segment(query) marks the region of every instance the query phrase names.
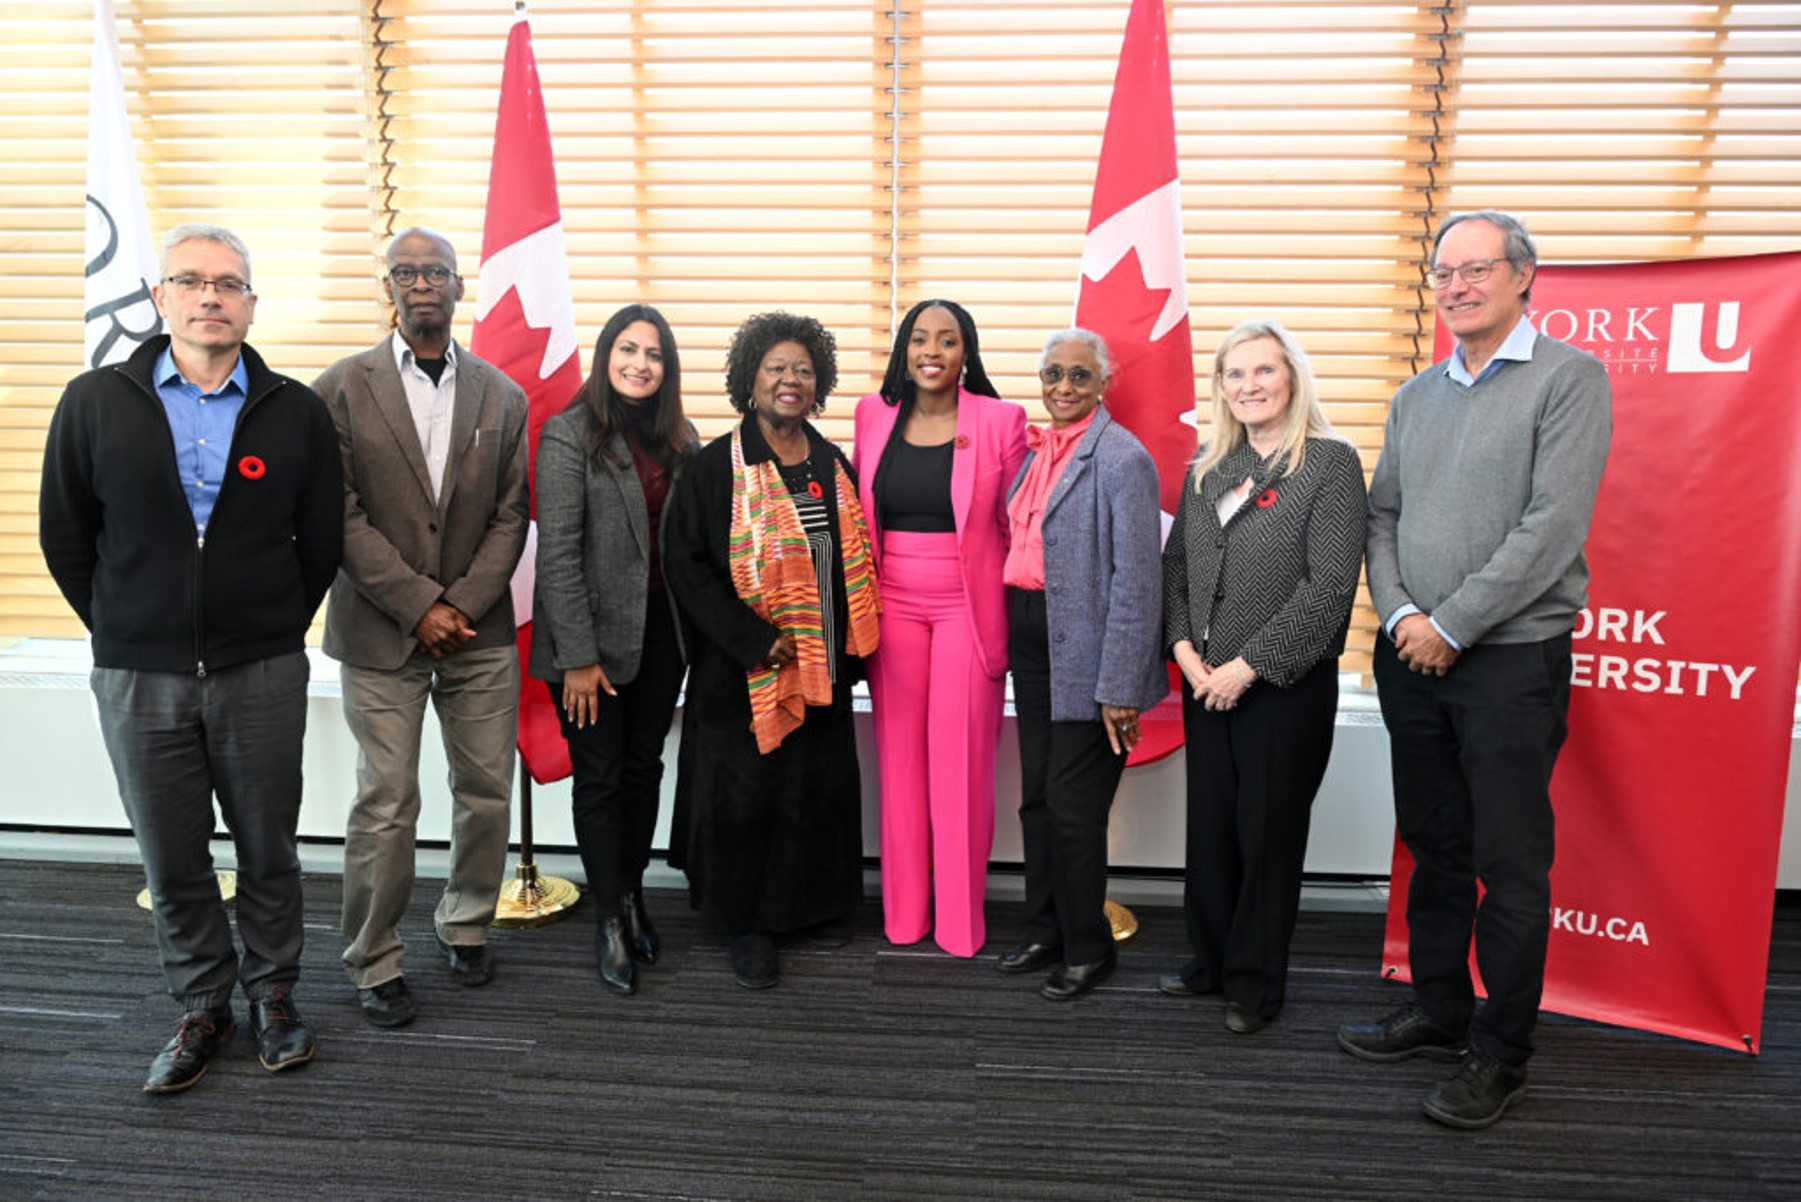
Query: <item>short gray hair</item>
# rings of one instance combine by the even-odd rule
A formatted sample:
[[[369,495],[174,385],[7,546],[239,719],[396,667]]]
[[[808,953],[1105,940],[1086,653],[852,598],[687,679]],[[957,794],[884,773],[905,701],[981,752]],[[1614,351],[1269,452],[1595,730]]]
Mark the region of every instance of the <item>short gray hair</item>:
[[[1038,369],[1042,370],[1050,355],[1059,346],[1068,342],[1075,342],[1086,346],[1092,351],[1098,364],[1103,385],[1111,379],[1113,365],[1110,352],[1104,339],[1099,335],[1087,329],[1073,327],[1053,333],[1046,339],[1038,360]]]
[[[161,274],[167,276],[169,254],[179,245],[192,241],[202,241],[223,245],[235,253],[243,264],[247,285],[250,281],[251,263],[249,251],[240,237],[225,227],[199,223],[190,223],[177,226],[168,231],[162,242],[160,264]]]
[[[1453,215],[1439,227],[1433,240],[1431,258],[1435,264],[1439,246],[1448,232],[1456,226],[1471,221],[1482,221],[1499,230],[1504,236],[1504,256],[1515,271],[1522,273],[1537,267],[1538,255],[1533,238],[1523,221],[1509,214],[1492,208]],[[1530,301],[1530,286],[1522,298]]]

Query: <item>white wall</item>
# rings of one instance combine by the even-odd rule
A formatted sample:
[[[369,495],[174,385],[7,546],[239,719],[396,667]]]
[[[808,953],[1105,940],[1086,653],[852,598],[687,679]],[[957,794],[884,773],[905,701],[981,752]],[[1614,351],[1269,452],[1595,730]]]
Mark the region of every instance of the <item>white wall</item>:
[[[88,650],[81,642],[31,640],[0,655],[0,763],[6,767],[0,793],[0,825],[120,830],[127,825],[93,715],[86,679]],[[1311,872],[1384,879],[1389,872],[1393,827],[1386,738],[1371,697],[1348,690],[1343,698],[1332,758],[1314,813],[1306,868]],[[1182,758],[1178,755],[1128,772],[1112,811],[1110,863],[1122,874],[1137,868],[1181,868],[1184,842]],[[309,702],[301,833],[311,837],[342,838],[353,791],[355,748],[342,719],[334,664],[315,652]],[[420,769],[425,800],[419,831],[421,840],[449,839],[447,768],[435,722],[428,716]],[[1007,721],[999,754],[998,809],[993,860],[1017,863],[1022,857],[1017,817],[1018,759],[1012,723]],[[1801,889],[1801,739],[1793,744],[1778,885]],[[535,839],[539,846],[574,846],[567,782],[534,787]],[[868,713],[858,713],[858,734],[864,776],[865,852],[873,856],[879,850],[873,739]],[[671,742],[656,846],[666,846],[679,714]]]

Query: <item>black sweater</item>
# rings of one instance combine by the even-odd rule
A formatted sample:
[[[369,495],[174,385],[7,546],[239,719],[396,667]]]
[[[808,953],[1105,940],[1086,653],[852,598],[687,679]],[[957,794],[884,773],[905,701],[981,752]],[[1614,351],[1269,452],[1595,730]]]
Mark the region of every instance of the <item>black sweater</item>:
[[[233,433],[229,461],[203,540],[178,475],[170,426],[152,379],[156,361],[171,340],[165,335],[146,343],[124,363],[85,372],[68,384],[52,418],[46,445],[39,508],[40,544],[53,579],[93,636],[94,663],[101,667],[204,673],[303,648],[305,631],[339,567],[344,527],[342,468],[334,428],[322,400],[307,386],[269,370],[251,346],[242,346],[249,392]]]

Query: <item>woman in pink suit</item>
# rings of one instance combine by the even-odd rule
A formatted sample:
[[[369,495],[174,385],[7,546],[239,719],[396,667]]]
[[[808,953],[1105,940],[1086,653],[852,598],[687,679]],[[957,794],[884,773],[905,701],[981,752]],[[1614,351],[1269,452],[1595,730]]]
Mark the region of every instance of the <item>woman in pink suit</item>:
[[[952,955],[973,957],[985,943],[984,894],[994,823],[994,756],[1000,730],[1008,635],[1002,570],[1009,543],[1005,495],[1025,456],[1023,407],[998,400],[981,364],[974,323],[962,306],[930,299],[914,306],[900,325],[880,393],[864,397],[856,410],[853,460],[876,551],[884,603],[880,648],[870,663],[881,793],[881,846],[885,933],[894,944],[914,944],[930,934]]]

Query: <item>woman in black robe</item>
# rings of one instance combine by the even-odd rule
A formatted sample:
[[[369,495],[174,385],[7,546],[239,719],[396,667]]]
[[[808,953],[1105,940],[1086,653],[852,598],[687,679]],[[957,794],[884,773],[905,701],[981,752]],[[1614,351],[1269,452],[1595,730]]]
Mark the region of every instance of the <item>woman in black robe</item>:
[[[875,642],[877,600],[865,525],[848,461],[805,420],[820,411],[836,379],[834,340],[815,319],[782,313],[752,316],[736,333],[727,360],[727,393],[744,421],[698,453],[671,496],[664,555],[664,576],[679,609],[689,663],[670,857],[689,877],[692,905],[727,936],[733,977],[746,988],[767,988],[779,978],[775,935],[802,931],[828,943],[843,943],[862,890],[861,799],[850,690]]]

